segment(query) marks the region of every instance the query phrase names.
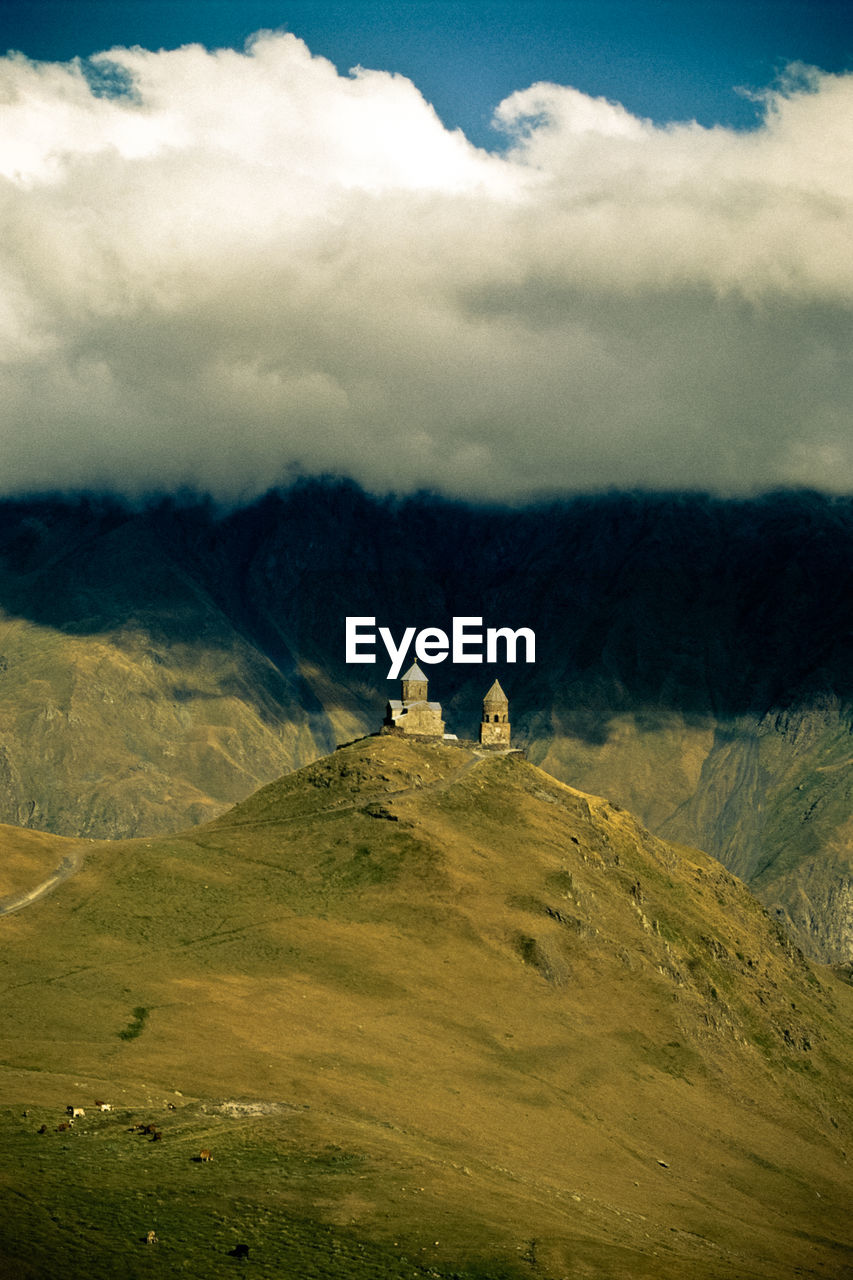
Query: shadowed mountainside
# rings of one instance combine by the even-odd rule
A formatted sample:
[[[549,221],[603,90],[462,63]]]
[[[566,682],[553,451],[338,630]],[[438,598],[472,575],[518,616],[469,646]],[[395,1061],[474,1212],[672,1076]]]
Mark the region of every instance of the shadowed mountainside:
[[[10,1275],[102,1278],[185,1271],[212,1277],[229,1274],[236,1241],[249,1243],[253,1275],[283,1277],[559,1280],[567,1274],[610,1280],[733,1280],[850,1274],[851,1028],[853,989],[805,960],[737,879],[706,855],[665,844],[612,804],[569,788],[520,758],[378,736],[358,742],[269,785],[212,823],[171,837],[91,845],[83,868],[43,900],[0,923],[0,1181],[18,1209],[0,1221],[0,1254]],[[54,1132],[67,1102],[90,1108],[69,1133]],[[162,1140],[142,1139],[129,1125],[153,1120]],[[91,1115],[92,1097],[109,1098],[113,1113]],[[147,1229],[159,1237],[157,1258],[145,1256]],[[197,1162],[202,1147],[214,1154],[209,1168]]]
[[[709,850],[746,879],[813,955],[837,961],[853,957],[853,873],[849,825],[853,651],[853,502],[803,492],[735,502],[679,495],[605,495],[519,511],[476,509],[426,498],[381,502],[348,485],[316,482],[224,514],[205,502],[161,503],[135,511],[108,499],[8,501],[0,506],[0,791],[3,820],[71,835],[132,836],[205,820],[287,768],[296,767],[379,723],[387,694],[386,665],[352,667],[344,662],[344,617],[371,615],[399,636],[406,626],[449,626],[453,615],[482,615],[485,625],[533,627],[537,636],[536,666],[437,666],[429,673],[452,731],[474,734],[483,692],[496,674],[510,695],[514,732],[535,761],[562,779],[628,805],[657,831]]]

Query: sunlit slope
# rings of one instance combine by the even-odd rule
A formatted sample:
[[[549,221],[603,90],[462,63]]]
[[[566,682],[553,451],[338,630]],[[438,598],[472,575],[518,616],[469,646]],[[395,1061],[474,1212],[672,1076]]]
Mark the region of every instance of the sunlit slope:
[[[144,630],[127,624],[83,638],[14,618],[0,617],[0,720],[4,729],[0,749],[0,791],[5,819],[41,829],[121,837],[141,830],[173,830],[177,820],[203,822],[283,768],[316,756],[318,748],[305,713],[297,704],[287,719],[282,718],[275,693],[285,683],[269,662],[220,619],[186,604],[172,620],[187,632],[152,644]]]
[[[53,875],[66,859],[76,860],[89,850],[93,842],[60,837],[51,834],[0,824],[0,911],[20,896],[36,889]]]
[[[444,1275],[491,1256],[489,1275],[723,1277],[843,1274],[853,1237],[848,1225],[853,991],[803,960],[736,879],[711,859],[653,839],[628,813],[566,787],[516,756],[480,756],[462,748],[372,737],[273,783],[213,823],[168,839],[95,846],[83,870],[43,901],[3,921],[0,1017],[3,1101],[44,1107],[82,1089],[110,1090],[128,1106],[179,1095],[177,1117],[164,1119],[163,1162],[145,1169],[177,1195],[198,1136],[232,1150],[324,1150],[332,1142],[348,1154],[329,1175],[304,1184],[257,1177],[226,1191],[354,1231],[377,1246],[407,1250]],[[191,1107],[226,1101],[272,1109],[265,1120],[200,1120]],[[233,1179],[233,1172],[222,1158],[210,1177]]]
[[[848,712],[830,699],[810,708],[758,717],[741,716],[733,723],[686,719],[674,713],[623,715],[612,718],[601,742],[590,743],[563,730],[556,715],[550,725],[552,736],[530,744],[530,758],[555,776],[621,801],[666,839],[712,848],[727,867],[741,877],[808,954],[825,962],[850,962],[853,952],[853,756]]]
[[[77,506],[46,502],[15,508],[0,503],[0,816],[4,821],[69,835],[121,838],[205,821],[280,773],[316,757],[356,730],[342,700],[331,695],[326,713],[305,681],[285,643],[279,642],[272,659],[247,623],[238,588],[219,601],[210,583],[225,576],[216,561],[201,573],[193,518],[171,520],[168,508],[154,515],[83,502]]]

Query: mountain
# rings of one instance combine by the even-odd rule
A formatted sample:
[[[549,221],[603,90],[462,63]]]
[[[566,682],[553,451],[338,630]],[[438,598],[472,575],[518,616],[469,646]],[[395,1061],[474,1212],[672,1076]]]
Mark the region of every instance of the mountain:
[[[519,757],[382,736],[360,740],[276,781],[213,821],[173,836],[86,845],[83,865],[47,897],[0,921],[0,1182],[15,1211],[0,1218],[0,1271],[11,1278],[232,1274],[238,1244],[248,1245],[253,1275],[290,1278],[513,1280],[592,1276],[602,1280],[731,1280],[853,1275],[850,1223],[853,987],[807,961],[737,879],[707,855],[665,843],[614,804],[568,787]],[[70,1130],[56,1132],[67,1104],[85,1108]],[[108,1100],[111,1112],[92,1112],[94,1098]]]
[[[821,960],[842,963],[853,958],[850,773],[853,750],[853,501],[789,492],[747,501],[725,501],[700,495],[608,494],[516,510],[467,507],[429,497],[376,500],[347,484],[311,482],[226,512],[203,500],[163,501],[132,507],[107,497],[21,499],[0,504],[0,820],[72,836],[132,837],[208,820],[270,779],[378,726],[391,685],[384,664],[347,666],[343,644],[345,616],[373,616],[398,638],[406,627],[449,626],[453,616],[483,616],[485,626],[529,626],[537,635],[537,664],[437,665],[428,672],[452,732],[475,734],[483,694],[496,675],[508,693],[514,734],[533,760],[562,780],[624,804],[659,834],[708,850],[749,883],[802,947]]]

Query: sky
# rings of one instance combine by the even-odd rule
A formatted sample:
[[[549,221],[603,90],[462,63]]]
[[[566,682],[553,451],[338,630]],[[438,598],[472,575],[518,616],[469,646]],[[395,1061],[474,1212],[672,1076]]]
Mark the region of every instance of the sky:
[[[0,493],[106,488],[132,495],[189,487],[238,501],[304,474],[347,475],[375,492],[429,489],[473,500],[510,501],[609,488],[698,489],[738,495],[797,485],[846,494],[853,490],[853,324],[853,21],[847,1],[762,0],[686,5],[672,0],[385,4],[191,0],[45,0],[6,4],[0,12]]]

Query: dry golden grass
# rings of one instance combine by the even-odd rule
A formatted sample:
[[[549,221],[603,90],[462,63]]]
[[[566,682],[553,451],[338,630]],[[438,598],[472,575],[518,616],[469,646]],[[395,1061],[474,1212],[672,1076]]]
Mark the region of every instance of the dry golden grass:
[[[58,837],[39,831],[0,824],[0,901],[31,890],[48,879],[65,858],[82,852],[91,842]]]
[[[76,1238],[94,1231],[81,1186],[115,1204],[115,1224],[100,1240],[102,1262],[136,1249],[126,1205],[157,1188],[166,1229],[195,1268],[213,1237],[224,1246],[198,1275],[234,1264],[223,1244],[246,1221],[270,1275],[419,1275],[700,1278],[842,1276],[850,1259],[851,989],[803,960],[734,877],[697,851],[677,850],[650,836],[630,815],[563,785],[517,757],[479,757],[463,748],[367,738],[272,784],[213,823],[170,838],[92,846],[83,870],[40,903],[2,921],[0,1048],[1,1145],[15,1154],[28,1206],[63,1198],[58,1170],[74,1171]],[[155,1113],[165,1138],[143,1149],[116,1118],[100,1117],[68,1138],[33,1134],[36,1118],[107,1094],[128,1116]],[[62,1235],[48,1218],[40,1248],[46,1260]],[[338,1242],[320,1256],[308,1248],[325,1230]],[[201,1172],[190,1157],[203,1146],[215,1154]],[[7,1236],[0,1257],[15,1258],[21,1243]]]

